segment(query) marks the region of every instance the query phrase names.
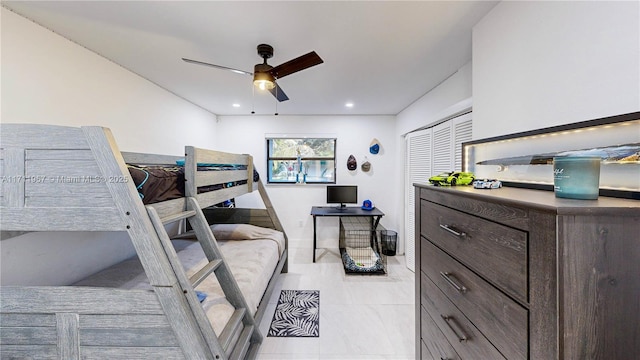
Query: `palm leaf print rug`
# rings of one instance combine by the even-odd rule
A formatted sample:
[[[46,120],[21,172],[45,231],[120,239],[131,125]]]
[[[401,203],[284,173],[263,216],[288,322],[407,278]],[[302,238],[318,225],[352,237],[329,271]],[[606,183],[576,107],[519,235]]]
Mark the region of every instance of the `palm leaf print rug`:
[[[278,302],[267,336],[272,337],[319,337],[319,290],[282,290]]]

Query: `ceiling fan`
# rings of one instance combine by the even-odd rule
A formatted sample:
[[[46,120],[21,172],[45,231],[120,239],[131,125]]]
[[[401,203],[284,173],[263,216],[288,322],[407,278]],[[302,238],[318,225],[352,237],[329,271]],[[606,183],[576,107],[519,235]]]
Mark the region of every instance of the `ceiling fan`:
[[[286,62],[275,67],[267,64],[267,60],[273,56],[273,47],[267,44],[259,44],[257,48],[258,55],[263,58],[263,63],[254,65],[254,73],[223,66],[199,61],[185,58],[182,58],[183,61],[194,64],[203,65],[234,72],[253,76],[254,85],[263,90],[268,90],[281,102],[289,99],[282,89],[277,85],[276,80],[299,71],[321,64],[323,61],[314,50],[313,51]]]

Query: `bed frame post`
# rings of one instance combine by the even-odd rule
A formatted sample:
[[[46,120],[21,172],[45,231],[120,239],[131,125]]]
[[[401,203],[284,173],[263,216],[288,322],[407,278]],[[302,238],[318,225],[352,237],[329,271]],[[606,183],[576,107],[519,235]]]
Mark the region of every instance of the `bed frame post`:
[[[265,188],[261,180],[258,180],[258,190],[263,202],[276,230],[280,231],[283,233],[285,240],[285,249],[288,249],[288,236],[284,230],[282,225],[272,204]],[[288,258],[287,258],[282,269],[282,273],[288,273]]]

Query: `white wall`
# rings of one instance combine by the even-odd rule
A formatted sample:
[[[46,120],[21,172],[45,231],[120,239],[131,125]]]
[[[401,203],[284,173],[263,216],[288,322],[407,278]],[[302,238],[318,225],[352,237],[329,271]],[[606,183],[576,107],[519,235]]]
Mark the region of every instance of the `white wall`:
[[[508,1],[500,3],[473,28],[473,81],[474,139],[478,139],[631,112],[640,111],[640,2],[586,1],[535,1],[517,2]]]
[[[393,205],[400,194],[398,190],[401,185],[402,174],[396,171],[395,157],[396,139],[394,135],[394,116],[259,116],[219,116],[217,142],[221,151],[252,153],[257,168],[266,184],[266,145],[265,134],[279,134],[332,135],[337,138],[337,183],[358,185],[358,202],[370,198],[385,214],[381,222],[387,229],[397,229],[402,213],[397,211]],[[326,205],[326,186],[313,184],[295,185],[274,184],[266,186],[269,196],[290,239],[312,242],[313,226],[310,210],[313,205]],[[330,247],[337,248],[338,227],[336,218],[318,219],[318,235],[319,247]],[[373,138],[377,138],[381,144],[381,149],[378,155],[369,154],[369,145]],[[348,171],[346,167],[347,158],[352,153],[358,161],[358,170]],[[362,172],[360,167],[366,156],[372,166],[370,172]],[[240,204],[247,200],[239,199]]]
[[[166,91],[113,63],[2,7],[1,12],[2,47],[1,58],[1,121],[8,123],[38,123],[74,126],[89,125],[100,125],[111,129],[121,150],[179,155],[184,153],[184,145],[215,148],[216,116]],[[2,284],[46,285],[72,282],[101,267],[106,266],[133,253],[128,236],[123,233],[59,233],[30,234],[0,241]]]
[[[411,104],[397,115],[396,133],[402,135],[431,124],[451,115],[456,112],[462,110],[471,106],[472,88],[472,64],[470,60],[454,74],[445,81]]]

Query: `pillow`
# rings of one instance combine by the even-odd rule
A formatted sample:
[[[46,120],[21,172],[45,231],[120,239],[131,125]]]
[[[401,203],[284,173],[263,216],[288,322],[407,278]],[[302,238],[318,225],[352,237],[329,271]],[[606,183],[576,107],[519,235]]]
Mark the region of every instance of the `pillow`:
[[[279,234],[280,232],[276,230],[248,224],[216,224],[211,226],[212,231],[217,240],[241,240],[262,239],[271,238],[275,235]]]

